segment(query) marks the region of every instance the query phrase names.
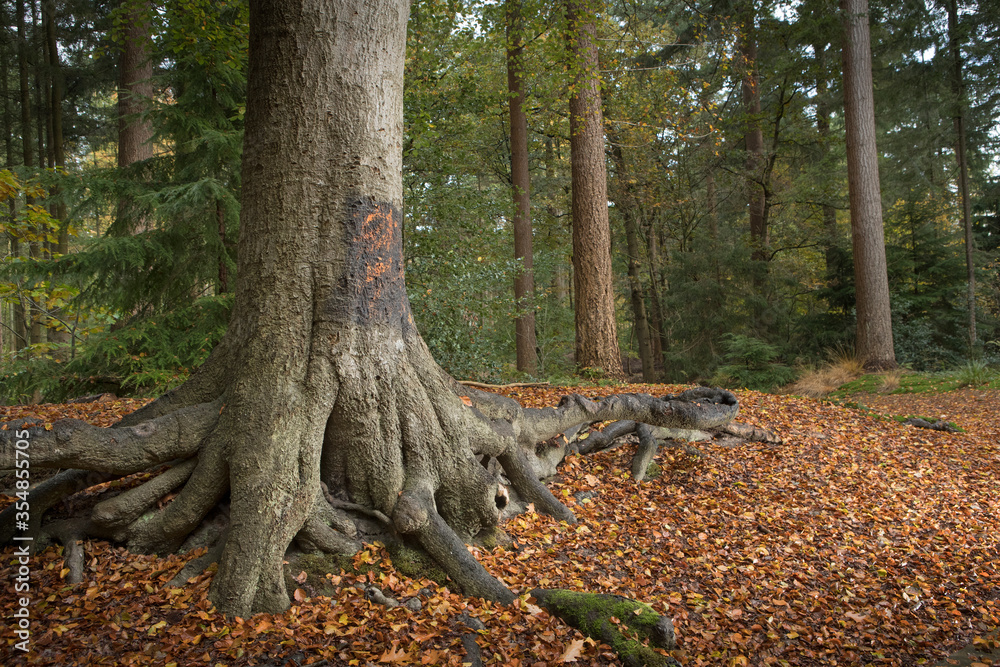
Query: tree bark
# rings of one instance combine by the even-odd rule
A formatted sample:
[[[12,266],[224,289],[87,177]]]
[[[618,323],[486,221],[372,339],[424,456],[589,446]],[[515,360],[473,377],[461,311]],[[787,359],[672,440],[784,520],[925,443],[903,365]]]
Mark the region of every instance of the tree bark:
[[[63,76],[55,28],[55,14],[56,8],[54,0],[46,0],[43,6],[43,20],[45,29],[50,86],[50,124],[52,129],[50,144],[55,168],[61,172],[65,169],[65,154],[63,132]],[[57,186],[51,189],[50,195],[57,200],[53,206],[52,215],[59,223],[57,234],[57,242],[52,250],[60,256],[69,253],[69,222],[67,218],[68,208],[64,202],[58,201],[61,189]],[[64,310],[56,306],[52,312],[53,317],[49,321],[48,337],[50,342],[66,345],[70,343],[70,332],[60,321],[65,319]]]
[[[751,256],[755,261],[767,261],[769,255],[768,248],[769,244],[763,180],[765,166],[764,145],[761,124],[760,82],[757,67],[757,51],[755,17],[752,3],[747,3],[748,8],[744,10],[743,30],[740,37],[739,48],[744,68],[741,90],[743,105],[747,126],[744,138],[746,154],[746,164],[748,195]]]
[[[8,76],[4,76],[0,83],[3,99],[6,166],[13,169],[17,162],[15,157],[13,137],[15,123],[11,106],[11,94]],[[11,351],[19,351],[27,345],[27,330],[25,324],[25,316],[20,294],[15,292],[11,314],[12,318],[13,342],[8,346]],[[15,232],[9,230],[8,235],[11,257],[18,257],[20,253],[20,241]],[[4,72],[10,72],[10,55],[6,47],[0,49],[0,56],[2,60],[0,67]],[[16,201],[11,197],[8,201],[8,212],[9,220],[12,226],[16,216]]]
[[[530,180],[528,160],[527,119],[525,109],[525,97],[523,47],[523,21],[521,0],[506,0],[507,32],[507,71],[509,95],[511,162],[511,179],[514,209],[513,222],[515,259],[520,261],[519,273],[515,279],[514,288],[517,315],[515,319],[516,349],[516,364],[519,371],[534,375],[538,372],[537,344],[535,330],[532,226],[530,212]]]
[[[669,348],[669,341],[661,296],[660,279],[662,272],[657,231],[651,223],[646,230],[649,267],[651,312],[652,316],[652,345],[654,357],[665,365],[664,354]]]
[[[963,225],[967,272],[967,307],[969,312],[968,331],[970,349],[974,349],[977,340],[976,323],[976,285],[974,251],[974,240],[972,230],[967,151],[965,87],[963,77],[964,64],[961,51],[956,0],[947,0],[949,42],[953,63],[952,89],[954,96],[954,124],[956,136],[956,157],[959,169],[959,191]]]
[[[895,367],[891,316],[880,193],[874,110],[868,6],[867,0],[840,0],[844,37],[843,52],[846,138],[857,314],[856,350],[868,369],[883,369]]]
[[[153,132],[150,121],[143,116],[153,96],[152,77],[152,40],[150,30],[149,15],[152,10],[150,0],[126,0],[123,19],[125,27],[119,63],[118,110],[118,150],[117,163],[120,170],[150,158],[153,154],[152,138]],[[119,200],[117,215],[119,219],[129,218],[129,228],[136,233],[147,231],[150,221],[137,208],[131,197],[124,195]]]
[[[634,199],[631,193],[624,157],[620,145],[612,138],[612,156],[617,168],[618,184],[615,200],[616,207],[621,213],[625,229],[628,259],[628,273],[632,308],[643,378],[644,382],[655,382],[657,378],[651,342],[650,329],[641,277],[640,261],[641,249],[634,208]]]
[[[607,182],[597,45],[595,41],[596,8],[593,0],[567,0],[569,27],[568,37],[572,71],[576,72],[570,102],[574,286],[576,338],[576,363],[581,368],[600,368],[608,377],[622,377],[623,373],[618,345],[611,263],[611,243],[607,193]]]
[[[32,109],[29,82],[29,74],[30,64],[28,54],[28,45],[25,22],[25,9],[24,0],[16,0],[16,13],[18,44],[18,61],[21,110],[21,124],[23,165],[30,171],[35,165],[35,158],[33,142]],[[29,298],[27,306],[23,308],[27,322],[26,331],[28,342],[33,345],[41,342],[41,315],[33,300]],[[28,249],[30,258],[37,258],[39,253],[37,242],[29,242]],[[25,197],[25,206],[31,206],[34,202],[32,197]]]
[[[828,42],[815,41],[813,45],[817,68],[816,87],[817,92],[816,113],[816,123],[819,136],[821,160],[827,149],[830,136],[830,106],[826,97],[828,93],[828,86],[826,57]],[[827,280],[831,285],[837,280],[840,273],[840,254],[838,250],[839,233],[837,229],[836,210],[829,202],[824,201],[821,206],[824,234],[824,255]]]

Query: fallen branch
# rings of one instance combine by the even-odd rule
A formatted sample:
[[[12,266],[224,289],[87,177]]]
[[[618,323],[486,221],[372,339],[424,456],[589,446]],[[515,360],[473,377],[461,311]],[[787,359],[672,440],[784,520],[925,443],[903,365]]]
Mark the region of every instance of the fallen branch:
[[[714,433],[731,435],[750,442],[763,442],[773,444],[782,444],[781,438],[770,430],[748,424],[729,422],[729,423],[708,429]]]
[[[933,422],[920,418],[912,417],[901,422],[906,425],[910,425],[915,427],[941,431],[951,433],[955,433],[959,430],[947,422],[940,420]]]
[[[500,390],[513,388],[542,387],[551,386],[549,382],[534,382],[514,383],[499,385],[485,383],[473,381],[464,381],[460,380],[458,383],[465,386],[474,388]]]

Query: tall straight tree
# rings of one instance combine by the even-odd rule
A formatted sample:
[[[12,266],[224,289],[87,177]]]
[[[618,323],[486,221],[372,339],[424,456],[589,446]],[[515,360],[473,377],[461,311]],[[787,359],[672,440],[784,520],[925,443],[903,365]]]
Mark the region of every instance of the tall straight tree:
[[[755,3],[751,0],[744,3],[739,49],[744,70],[741,85],[743,112],[746,117],[745,145],[751,251],[754,260],[765,261],[768,257],[768,227],[765,192],[763,182],[765,165],[764,144],[761,123],[760,79],[758,70],[757,39]]]
[[[525,108],[525,95],[523,49],[523,20],[521,0],[506,0],[507,50],[506,58],[509,95],[511,175],[514,209],[513,225],[514,237],[514,257],[521,262],[514,286],[517,314],[515,321],[516,345],[516,364],[519,371],[533,374],[537,373],[538,364],[534,306],[533,239],[530,209],[530,180],[528,159],[527,118]]]
[[[896,367],[892,329],[877,153],[868,5],[867,0],[839,0],[844,35],[843,48],[843,67],[847,161],[856,293],[856,351],[869,369],[883,369]]]
[[[121,50],[119,59],[118,114],[118,167],[122,169],[151,158],[153,154],[152,138],[153,134],[151,121],[142,115],[148,108],[153,95],[152,41],[150,19],[151,8],[149,0],[125,0],[121,8],[123,32],[120,38]],[[146,217],[139,214],[133,200],[124,194],[118,202],[118,218],[130,217],[129,228],[136,232],[145,231],[148,224]]]
[[[575,74],[569,106],[570,112],[573,252],[576,342],[576,363],[581,368],[600,368],[610,377],[619,377],[623,374],[617,338],[611,259],[611,242],[607,192],[607,176],[596,30],[597,0],[567,0],[569,50],[572,70]]]
[[[50,151],[55,167],[59,170],[64,170],[66,165],[63,129],[63,97],[64,85],[62,68],[56,32],[56,4],[54,0],[46,0],[43,5],[43,22],[45,30],[46,53],[49,70],[50,89],[49,102],[50,111],[49,115],[51,131],[50,140]],[[64,201],[58,201],[53,207],[51,212],[54,218],[59,221],[57,241],[52,249],[61,256],[69,253],[69,233],[70,225],[67,219],[68,208]],[[50,342],[66,344],[70,342],[70,332],[62,321],[65,315],[61,308],[53,308],[48,337]],[[53,187],[51,194],[58,195],[60,190]]]
[[[25,5],[23,0],[17,0],[15,9],[17,25],[19,83],[20,97],[23,165],[30,172],[35,165],[35,156],[33,142],[33,127],[32,108],[29,81],[30,62],[28,52],[29,45],[25,19]],[[29,342],[34,345],[42,342],[41,312],[34,300],[29,298],[28,319]],[[39,243],[33,239],[29,244],[29,254],[33,259],[39,257]],[[26,205],[34,204],[32,198],[26,196]]]
[[[967,151],[968,147],[966,125],[966,100],[963,70],[963,60],[958,21],[957,0],[947,0],[949,45],[952,57],[952,86],[954,101],[955,152],[959,170],[959,192],[964,234],[967,277],[967,307],[969,312],[968,331],[970,347],[975,346],[977,338],[976,325],[976,286],[974,252],[974,241],[972,231],[970,194]]]

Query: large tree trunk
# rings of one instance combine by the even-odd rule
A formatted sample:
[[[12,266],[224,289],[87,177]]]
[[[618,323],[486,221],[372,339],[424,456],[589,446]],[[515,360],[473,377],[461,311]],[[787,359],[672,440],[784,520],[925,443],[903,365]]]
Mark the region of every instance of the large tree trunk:
[[[507,69],[509,97],[511,161],[511,179],[514,208],[513,222],[515,259],[521,262],[514,286],[517,315],[515,319],[516,349],[516,364],[519,371],[535,375],[538,369],[537,346],[535,327],[532,224],[530,214],[530,182],[528,158],[527,119],[525,108],[524,64],[523,59],[523,22],[521,0],[507,0]]]
[[[221,554],[209,596],[223,613],[245,617],[255,612],[281,612],[289,606],[281,562],[292,540],[311,549],[348,554],[360,548],[348,510],[380,517],[391,535],[416,540],[467,594],[509,603],[515,596],[477,562],[463,543],[498,526],[501,502],[500,473],[509,481],[511,494],[562,521],[573,522],[573,514],[540,483],[536,445],[581,424],[627,419],[656,426],[707,428],[730,421],[739,407],[732,393],[701,389],[677,396],[619,395],[596,401],[568,396],[555,409],[524,409],[512,400],[460,387],[436,365],[414,326],[404,284],[402,246],[402,80],[408,0],[252,0],[240,240],[234,314],[225,338],[190,380],[107,430],[64,419],[47,429],[13,424],[0,431],[0,470],[16,467],[19,440],[30,440],[32,466],[84,469],[103,473],[95,477],[73,470],[56,475],[29,495],[33,522],[64,493],[122,474],[172,465],[145,483],[95,505],[86,529],[149,551],[175,549],[229,493],[229,525],[210,554]],[[0,514],[0,544],[15,535],[14,506]],[[175,497],[160,510],[156,501],[179,487]]]
[[[867,0],[840,0],[844,32],[843,54],[846,139],[856,295],[857,330],[856,335],[856,351],[870,370],[896,367],[894,351],[881,204],[876,140],[868,7]]]
[[[623,373],[618,345],[611,263],[611,243],[607,193],[607,181],[597,44],[595,40],[595,13],[594,0],[567,0],[569,30],[568,37],[572,68],[576,72],[570,104],[574,286],[576,337],[576,363],[581,368],[598,368],[611,377],[621,377]]]
[[[956,0],[947,0],[949,42],[953,60],[952,88],[954,96],[954,122],[956,137],[956,157],[959,169],[959,190],[965,243],[967,274],[967,306],[969,313],[968,332],[970,349],[974,348],[977,339],[976,324],[976,286],[974,252],[974,240],[972,230],[967,151],[965,87],[963,77],[963,61],[960,41]]]

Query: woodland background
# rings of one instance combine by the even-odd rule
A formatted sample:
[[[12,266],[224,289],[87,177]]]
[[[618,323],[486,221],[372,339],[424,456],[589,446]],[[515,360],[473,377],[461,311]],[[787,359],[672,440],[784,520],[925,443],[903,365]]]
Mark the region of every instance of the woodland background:
[[[17,0],[0,8],[0,70],[5,166],[0,184],[4,256],[0,267],[1,397],[12,403],[107,391],[152,395],[181,382],[206,358],[228,323],[236,264],[247,41],[247,3],[224,0],[143,1]],[[620,349],[639,372],[640,320],[646,319],[653,362],[645,381],[705,382],[765,389],[787,384],[833,354],[850,355],[855,319],[840,63],[841,28],[836,7],[820,0],[679,2],[638,0],[602,4],[597,26],[605,128],[616,316]],[[404,169],[406,278],[415,318],[436,360],[456,377],[492,382],[604,374],[604,368],[577,368],[574,355],[568,100],[572,86],[562,6],[525,0],[521,5],[533,236],[534,299],[515,300],[512,285],[525,266],[513,255],[511,160],[506,63],[510,17],[503,3],[419,0],[412,4],[406,72]],[[870,8],[881,186],[896,361],[912,370],[986,370],[998,360],[1000,185],[998,133],[1000,7],[991,2],[876,2]],[[975,333],[970,331],[955,118],[965,121],[975,276]],[[513,319],[529,308],[535,319],[537,366],[533,373],[516,369]],[[764,195],[766,236],[752,237],[747,211],[755,191]],[[744,138],[759,128],[764,145],[753,155]]]

